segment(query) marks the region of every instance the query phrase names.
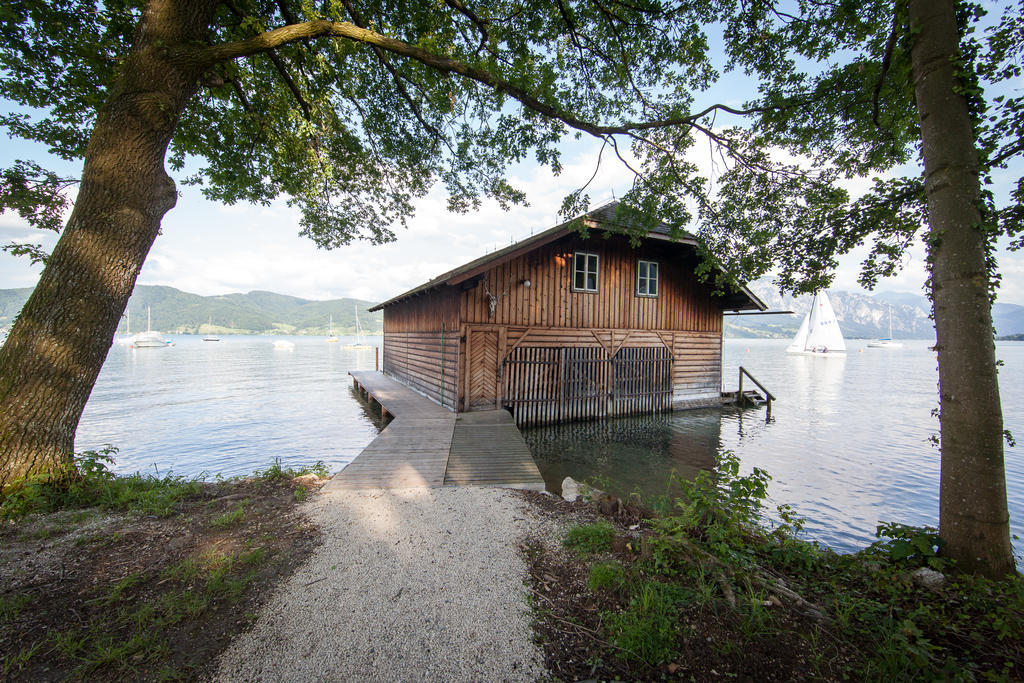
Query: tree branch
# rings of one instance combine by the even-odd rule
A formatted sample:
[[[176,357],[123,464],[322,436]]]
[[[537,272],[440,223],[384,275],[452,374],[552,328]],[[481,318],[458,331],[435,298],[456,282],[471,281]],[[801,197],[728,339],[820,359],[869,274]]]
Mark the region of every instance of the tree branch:
[[[386,52],[380,46],[371,46],[378,59],[392,77],[399,94],[407,104],[420,125],[438,140],[448,145],[449,149],[454,155],[455,151],[448,142],[446,137],[434,126],[425,120],[420,107],[411,96],[403,82],[404,77],[391,63]],[[354,23],[361,28],[366,28],[365,22],[358,11],[354,8],[349,0],[342,0],[346,10],[352,18]]]
[[[470,65],[460,60],[431,52],[348,22],[335,22],[324,20],[316,20],[274,29],[245,40],[215,45],[199,50],[195,57],[208,68],[219,62],[262,53],[296,41],[320,37],[341,38],[377,47],[392,53],[410,58],[441,72],[460,75],[507,95],[533,111],[559,121],[572,128],[596,137],[678,126],[693,126],[699,117],[714,109],[742,115],[782,108],[778,107],[737,110],[725,105],[714,105],[697,114],[639,122],[625,122],[615,125],[600,125],[585,120],[542,101],[524,89],[507,81],[488,71]],[[801,106],[796,102],[785,107]]]
[[[894,9],[893,23],[893,27],[887,41],[882,61],[879,77],[873,92],[872,101],[872,119],[876,127],[880,130],[882,130],[879,120],[879,100],[882,87],[891,63],[892,55],[894,51],[897,40],[898,30],[898,14]]]
[[[274,65],[301,108],[303,112],[303,117],[308,121],[312,121],[312,116],[309,104],[306,102],[297,85],[288,72],[286,67],[283,61],[275,50],[269,50],[265,53]]]
[[[481,18],[474,12],[468,8],[459,0],[445,0],[445,4],[465,16],[472,21],[481,35],[481,41],[478,49],[482,49],[488,43],[490,38],[487,26],[487,22]]]
[[[226,81],[231,84],[241,103],[243,111],[250,114],[254,112],[245,93],[240,84],[236,79],[231,78]]]
[[[312,121],[311,110],[298,87],[288,72],[286,66],[274,50],[270,49],[265,51],[300,106],[303,112],[303,117],[308,121]],[[233,0],[225,0],[225,3],[231,12],[241,19],[245,19],[245,15]],[[283,0],[278,3],[279,9],[286,21],[292,23],[289,17],[294,18]]]

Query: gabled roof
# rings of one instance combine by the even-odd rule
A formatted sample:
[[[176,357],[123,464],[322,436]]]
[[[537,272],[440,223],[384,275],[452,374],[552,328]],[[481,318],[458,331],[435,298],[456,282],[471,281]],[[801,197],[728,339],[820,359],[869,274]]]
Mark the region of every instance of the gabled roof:
[[[467,263],[443,274],[421,285],[368,309],[370,311],[377,311],[442,285],[458,285],[518,256],[555,241],[569,234],[576,229],[577,220],[582,219],[587,228],[594,229],[605,226],[629,229],[633,224],[616,216],[617,201],[612,201],[585,214]],[[725,298],[727,303],[724,307],[729,310],[766,310],[767,306],[746,287],[741,287],[741,291]],[[672,226],[662,222],[649,231],[647,239],[657,239],[694,246],[698,244],[697,238],[689,233],[681,232],[674,239]]]

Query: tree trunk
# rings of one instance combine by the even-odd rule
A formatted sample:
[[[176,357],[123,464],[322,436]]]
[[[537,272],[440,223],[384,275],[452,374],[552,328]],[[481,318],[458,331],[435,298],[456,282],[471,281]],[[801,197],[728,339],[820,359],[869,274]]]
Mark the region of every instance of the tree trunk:
[[[931,277],[939,371],[941,459],[940,500],[940,535],[945,541],[944,555],[955,559],[960,570],[997,578],[1013,572],[1003,454],[1003,427],[996,368],[986,256],[987,237],[980,208],[979,157],[966,98],[957,92],[958,81],[952,60],[959,54],[960,39],[953,0],[911,0],[909,5],[911,28],[919,30],[912,49],[914,89],[921,127],[929,221]]]
[[[119,322],[164,214],[176,204],[176,187],[164,169],[165,152],[180,115],[197,88],[200,67],[190,61],[187,46],[206,40],[215,0],[149,0],[143,10],[131,50],[104,107],[100,111],[86,151],[81,186],[72,215],[37,284],[0,351],[0,492],[22,476],[45,473],[63,474],[68,471],[78,422],[110,347]]]

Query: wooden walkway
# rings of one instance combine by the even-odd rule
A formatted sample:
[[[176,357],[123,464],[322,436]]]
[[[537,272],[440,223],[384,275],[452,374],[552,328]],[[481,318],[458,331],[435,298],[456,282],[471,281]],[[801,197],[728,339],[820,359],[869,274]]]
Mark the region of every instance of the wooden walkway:
[[[543,490],[544,482],[524,440],[509,414],[503,410],[456,415],[396,381],[377,372],[350,372],[357,390],[394,419],[362,452],[326,485],[332,489],[424,487],[451,485],[484,485]]]

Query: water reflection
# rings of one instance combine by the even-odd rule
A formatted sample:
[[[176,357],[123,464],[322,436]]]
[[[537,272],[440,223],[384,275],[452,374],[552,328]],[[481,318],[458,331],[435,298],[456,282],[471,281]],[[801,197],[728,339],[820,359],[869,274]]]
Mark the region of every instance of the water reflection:
[[[648,494],[665,493],[671,473],[687,478],[693,478],[699,470],[712,468],[721,443],[722,413],[714,410],[689,411],[685,422],[668,415],[651,415],[587,422],[539,426],[525,429],[524,436],[531,449],[549,491],[560,493],[562,480],[568,476],[584,481],[609,482],[620,494],[638,490]]]

